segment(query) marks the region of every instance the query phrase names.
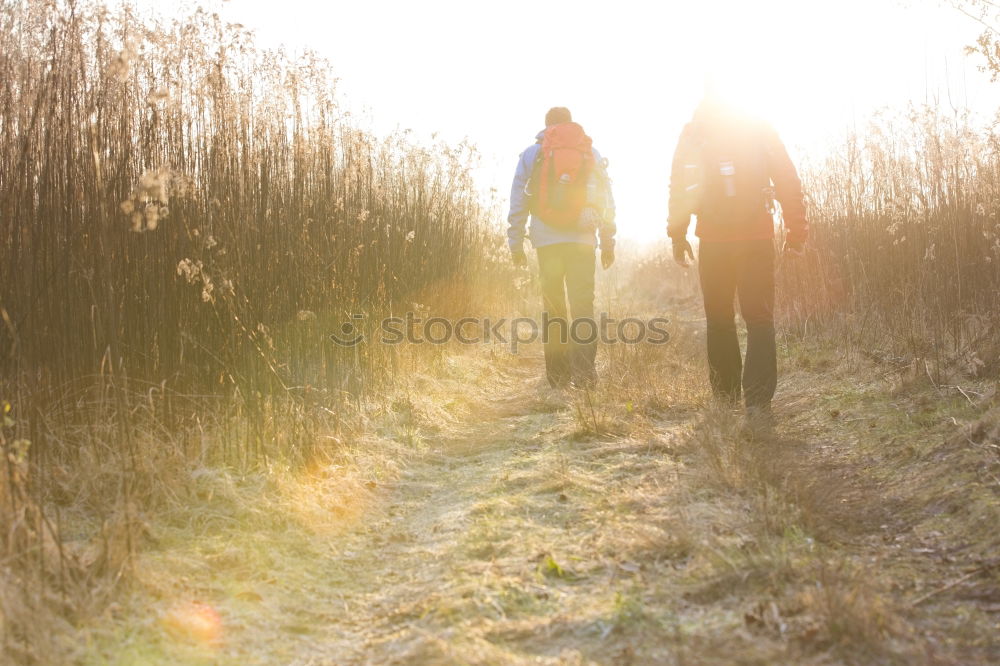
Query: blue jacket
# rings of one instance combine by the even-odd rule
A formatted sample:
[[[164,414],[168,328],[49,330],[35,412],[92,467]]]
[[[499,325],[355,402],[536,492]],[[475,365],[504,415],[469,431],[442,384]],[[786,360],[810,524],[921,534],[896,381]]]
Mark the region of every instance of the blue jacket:
[[[593,151],[597,168],[596,173],[603,196],[603,205],[599,207],[601,222],[598,229],[586,228],[570,231],[552,228],[534,216],[530,215],[530,226],[526,234],[529,218],[530,198],[525,193],[525,187],[529,180],[542,142],[544,130],[536,136],[538,142],[527,148],[520,156],[512,185],[510,200],[510,211],[508,217],[508,243],[512,252],[523,250],[523,242],[526,237],[535,248],[561,243],[579,243],[595,245],[595,235],[600,235],[600,248],[610,250],[614,249],[615,221],[615,207],[605,163],[596,149]]]

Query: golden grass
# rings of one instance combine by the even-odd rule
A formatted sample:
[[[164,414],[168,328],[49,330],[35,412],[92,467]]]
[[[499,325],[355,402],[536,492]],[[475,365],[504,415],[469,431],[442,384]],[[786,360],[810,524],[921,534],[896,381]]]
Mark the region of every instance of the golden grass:
[[[1000,310],[1000,222],[997,218],[1000,156],[996,129],[967,109],[952,113],[927,106],[885,111],[875,115],[826,154],[809,157],[803,169],[803,181],[810,203],[811,241],[805,261],[785,261],[779,266],[780,306],[789,331],[807,336],[824,335],[844,348],[891,362],[917,366],[937,383],[954,384],[957,378],[995,376],[1000,368],[997,314]]]
[[[219,497],[236,503],[230,484],[240,477],[292,494],[291,509],[310,522],[322,513],[309,500],[313,490],[328,498],[334,481],[316,470],[343,456],[361,458],[373,423],[392,405],[381,404],[380,393],[398,399],[397,370],[440,361],[441,354],[401,353],[384,346],[342,350],[327,339],[353,313],[364,313],[369,326],[383,314],[428,305],[441,315],[466,314],[472,301],[494,303],[511,274],[488,223],[492,212],[470,177],[477,158],[472,146],[419,145],[403,133],[377,138],[340,110],[330,65],[310,53],[300,58],[255,47],[251,34],[203,10],[162,22],[90,2],[9,2],[0,7],[0,328],[0,399],[5,406],[0,448],[11,461],[0,475],[0,538],[0,583],[5,589],[0,645],[23,661],[52,662],[46,626],[92,614],[109,590],[129,578],[130,556],[150,543],[148,523],[185,505],[209,502],[193,527],[204,532],[233,519]],[[338,500],[345,515],[356,513],[349,486]],[[300,470],[312,470],[308,487],[285,480]],[[411,430],[410,446],[419,442],[412,423],[391,426]]]
[[[967,120],[920,110],[892,129],[881,119],[806,174],[815,234],[809,258],[779,267],[787,356],[775,434],[748,438],[741,416],[711,404],[705,384],[694,272],[671,267],[665,251],[631,257],[634,271],[608,273],[598,310],[675,317],[670,345],[605,348],[597,390],[551,393],[542,382],[536,348],[519,360],[491,350],[336,348],[324,340],[355,312],[377,317],[409,309],[461,315],[537,298],[514,278],[471,175],[477,157],[470,146],[418,146],[404,135],[373,137],[339,111],[328,64],[256,49],[246,32],[203,12],[160,26],[89,3],[6,3],[0,16],[0,356],[4,469],[0,479],[0,634],[4,656],[19,663],[199,663],[347,661],[497,663],[670,663],[987,662],[996,657],[997,539],[981,526],[996,524],[998,476],[995,369],[1000,260],[996,208],[997,137]]]
[[[454,357],[432,388],[416,393],[409,414],[419,435],[419,447],[385,415],[385,438],[349,453],[339,466],[290,477],[284,491],[251,484],[239,486],[243,501],[223,502],[233,519],[196,532],[185,522],[138,561],[144,586],[125,602],[137,618],[87,626],[95,643],[87,659],[201,660],[205,663],[287,660],[410,663],[900,663],[934,659],[986,664],[991,660],[990,568],[968,573],[995,546],[978,526],[996,516],[996,492],[967,483],[965,475],[989,459],[992,425],[957,429],[947,416],[973,421],[969,405],[938,403],[935,428],[894,416],[900,408],[920,410],[920,393],[893,394],[894,376],[873,380],[870,370],[801,368],[793,360],[830,353],[814,347],[789,350],[777,407],[780,423],[773,437],[749,439],[738,417],[708,405],[696,325],[679,326],[675,341],[657,360],[661,390],[673,396],[668,406],[636,397],[656,392],[656,386],[604,382],[590,398],[611,425],[597,432],[581,428],[574,395],[545,388],[539,356],[499,357],[485,349]],[[204,623],[200,609],[187,633],[168,627],[187,604],[208,604],[221,617],[223,638],[214,645],[198,645]],[[938,511],[943,487],[974,512]],[[441,411],[442,399],[462,386],[474,387],[462,403]],[[337,514],[339,492],[361,499],[351,517]],[[973,455],[967,463],[930,466],[936,456]],[[292,507],[315,492],[317,517]],[[350,457],[382,450],[386,458],[355,459]],[[961,431],[980,448],[958,446]],[[183,509],[193,515],[208,513],[205,506]]]

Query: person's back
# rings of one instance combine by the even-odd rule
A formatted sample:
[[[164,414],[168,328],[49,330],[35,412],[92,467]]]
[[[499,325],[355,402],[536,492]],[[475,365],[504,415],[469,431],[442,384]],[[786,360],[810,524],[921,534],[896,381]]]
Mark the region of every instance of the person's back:
[[[670,238],[684,237],[691,213],[697,216],[696,234],[701,241],[739,241],[774,238],[774,199],[780,200],[791,243],[804,242],[807,229],[800,181],[784,147],[773,128],[761,120],[741,114],[722,103],[712,100],[702,104],[682,132],[673,164],[670,198]]]
[[[520,260],[525,240],[529,240],[535,248],[564,243],[580,243],[595,246],[595,230],[599,238],[599,246],[609,257],[613,256],[616,228],[614,223],[615,205],[606,168],[606,162],[594,146],[589,146],[593,159],[593,167],[588,177],[591,181],[588,188],[591,198],[585,204],[583,213],[586,217],[568,225],[557,225],[543,218],[537,201],[540,160],[546,135],[569,125],[576,125],[567,109],[555,107],[546,114],[546,128],[535,135],[535,142],[521,153],[511,189],[508,236],[509,247],[516,261]]]
[[[523,241],[529,240],[537,252],[544,309],[542,325],[547,379],[554,388],[571,384],[591,385],[596,381],[595,360],[597,343],[568,340],[580,330],[579,322],[588,322],[597,336],[593,310],[594,294],[595,250],[599,239],[602,266],[609,268],[614,260],[614,203],[604,161],[591,144],[582,127],[574,122],[568,109],[556,106],[546,114],[546,127],[520,156],[511,189],[508,238],[512,259],[517,266],[528,265]]]

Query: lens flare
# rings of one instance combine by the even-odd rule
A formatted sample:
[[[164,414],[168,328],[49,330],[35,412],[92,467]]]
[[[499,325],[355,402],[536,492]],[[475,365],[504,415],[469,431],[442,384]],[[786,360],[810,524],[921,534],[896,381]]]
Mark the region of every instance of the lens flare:
[[[213,645],[219,643],[222,637],[223,629],[221,617],[217,611],[210,605],[196,601],[176,605],[163,616],[162,623],[169,633],[175,637],[206,645]]]

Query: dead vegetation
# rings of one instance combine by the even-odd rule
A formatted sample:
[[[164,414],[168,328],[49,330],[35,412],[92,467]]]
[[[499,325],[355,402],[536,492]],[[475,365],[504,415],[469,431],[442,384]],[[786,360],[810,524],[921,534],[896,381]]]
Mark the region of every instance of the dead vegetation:
[[[56,635],[105,606],[109,591],[131,578],[132,554],[152,544],[148,524],[182,502],[204,500],[206,478],[306,470],[334,459],[366,433],[372,420],[398,397],[397,369],[427,362],[386,346],[346,349],[329,342],[354,313],[364,334],[387,311],[432,307],[442,316],[466,311],[472,294],[489,299],[491,276],[506,274],[486,222],[489,212],[470,176],[476,154],[470,146],[420,146],[403,133],[377,138],[339,108],[331,66],[310,53],[300,57],[256,48],[249,32],[201,9],[172,20],[152,20],[127,7],[111,10],[99,2],[14,2],[0,3],[0,395],[4,411],[0,443],[5,464],[0,476],[0,585],[3,589],[0,646],[24,663],[56,663],[66,647]],[[463,284],[438,300],[440,284]]]
[[[987,403],[973,407],[963,400],[942,401],[930,386],[899,391],[900,376],[879,377],[870,365],[850,371],[837,361],[835,371],[788,368],[777,406],[783,426],[762,442],[747,438],[729,415],[709,417],[693,431],[708,483],[739,494],[746,503],[752,546],[718,557],[720,572],[708,582],[709,597],[724,592],[752,598],[763,592],[769,598],[746,617],[748,626],[760,631],[782,630],[807,654],[826,651],[850,662],[897,662],[990,663],[998,654],[990,634],[996,629],[996,538],[982,527],[995,522],[1000,512],[1000,483],[984,481],[997,464],[994,454],[971,443],[986,438],[997,419]],[[811,346],[807,352],[822,354],[821,347]]]
[[[0,631],[4,659],[15,662],[320,663],[989,663],[997,660],[999,444],[996,375],[1000,278],[996,135],[928,110],[874,123],[809,172],[815,240],[806,261],[780,267],[786,365],[775,434],[749,438],[739,415],[708,403],[692,274],[671,269],[666,251],[643,257],[629,282],[609,287],[617,311],[674,317],[670,345],[607,347],[599,390],[553,395],[534,383],[540,361],[493,350],[406,352],[375,346],[344,349],[324,342],[347,318],[366,334],[381,314],[403,310],[464,315],[502,299],[536,302],[532,284],[500,295],[494,285],[514,282],[471,175],[476,156],[469,146],[417,146],[405,134],[376,138],[339,111],[328,64],[255,49],[248,33],[205,12],[163,25],[82,2],[8,2],[0,6],[0,443]]]
[[[934,108],[915,106],[905,110],[883,111],[850,135],[821,159],[810,158],[802,175],[810,199],[811,247],[805,261],[785,263],[779,270],[782,310],[789,333],[827,337],[832,343],[861,352],[890,365],[903,365],[941,385],[953,385],[965,378],[995,378],[1000,367],[1000,350],[997,315],[1000,310],[1000,220],[997,216],[1000,188],[1000,147],[993,123],[966,110],[949,113]]]
[[[149,579],[161,581],[130,597],[127,613],[141,618],[88,626],[97,649],[91,660],[131,659],[224,663],[281,659],[330,663],[992,663],[996,653],[996,538],[991,529],[998,512],[994,415],[989,405],[937,401],[933,387],[900,388],[900,375],[877,377],[868,366],[853,369],[832,355],[832,369],[801,368],[793,359],[834,354],[825,347],[789,349],[777,406],[781,422],[772,436],[749,438],[739,415],[709,405],[704,384],[697,327],[678,324],[674,344],[648,356],[669,404],[642,401],[649,385],[608,382],[590,396],[603,426],[595,431],[579,418],[580,394],[553,394],[536,375],[540,358],[497,357],[484,350],[461,356],[435,382],[446,393],[474,378],[468,401],[445,411],[431,394],[412,405],[410,430],[423,446],[400,448],[381,460],[356,460],[352,474],[368,486],[346,492],[368,499],[348,517],[322,512],[337,485],[313,486],[318,511],[305,521],[295,512],[264,520],[241,517],[193,540],[185,524],[138,561]],[[162,629],[161,618],[174,618],[186,598],[215,609],[224,628],[217,643],[200,639],[202,614],[181,634]],[[201,516],[205,508],[178,507],[186,515]],[[306,608],[297,601],[305,589],[312,601]]]

